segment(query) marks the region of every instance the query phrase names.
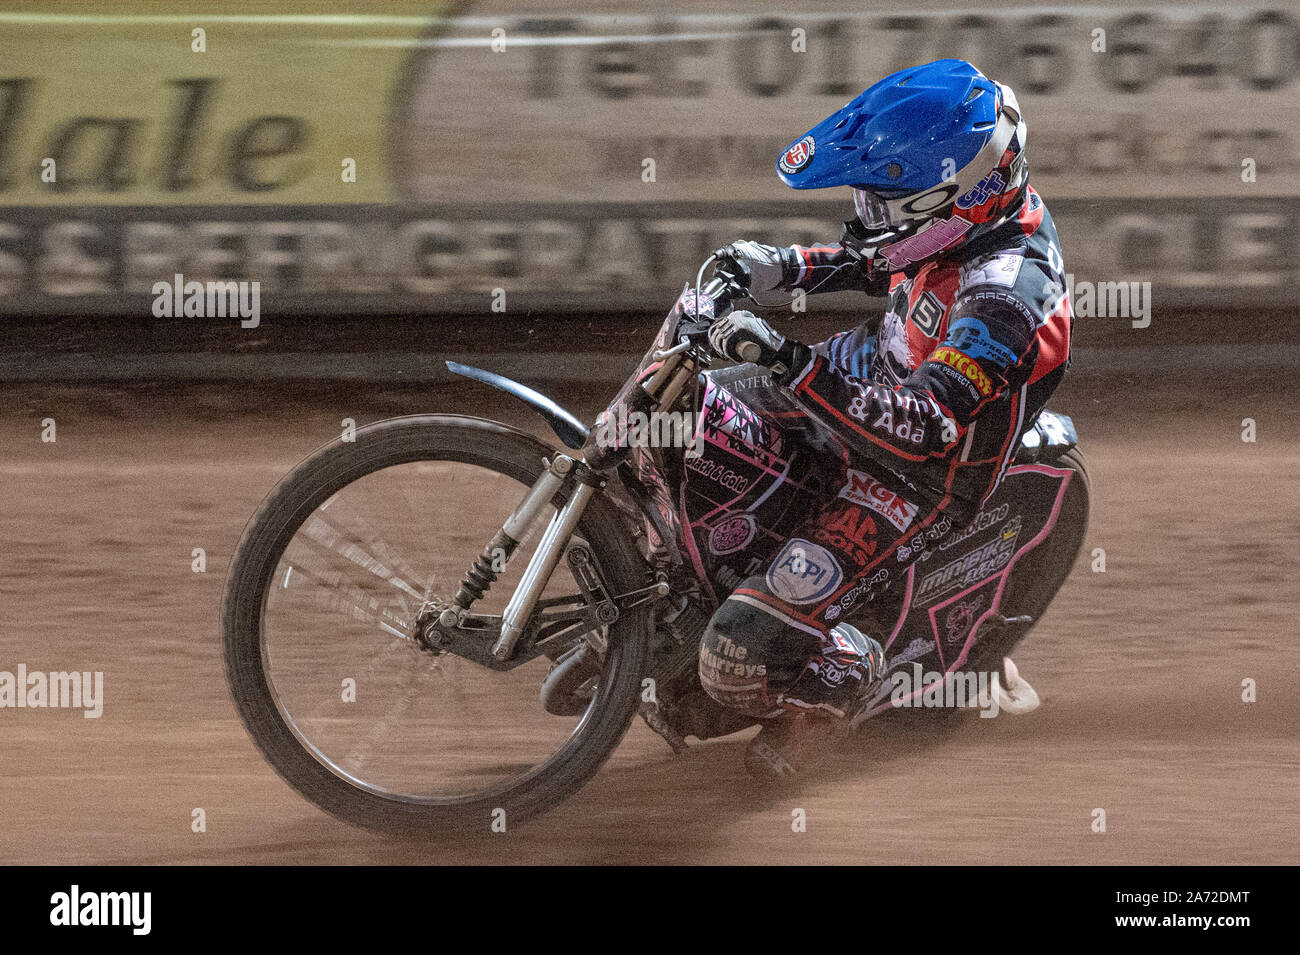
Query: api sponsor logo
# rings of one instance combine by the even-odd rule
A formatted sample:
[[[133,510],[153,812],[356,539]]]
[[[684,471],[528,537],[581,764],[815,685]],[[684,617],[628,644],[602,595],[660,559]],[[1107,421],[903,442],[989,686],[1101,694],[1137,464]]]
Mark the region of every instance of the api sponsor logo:
[[[1001,533],[982,545],[929,573],[922,580],[917,590],[917,601],[929,601],[959,586],[970,585],[987,578],[1007,565],[1015,551],[1015,546],[1022,525],[1018,515],[1006,524]]]
[[[826,549],[812,542],[798,538],[788,541],[770,567],[766,576],[768,586],[776,597],[795,605],[813,603],[830,596],[839,586],[843,578],[843,572],[832,554]]]
[[[807,135],[789,147],[782,156],[778,164],[781,170],[789,174],[796,173],[806,166],[815,153],[815,140],[811,135]]]
[[[714,525],[709,531],[708,546],[711,553],[719,556],[734,553],[744,548],[755,537],[756,525],[754,517],[749,514],[736,514],[725,518]]]
[[[957,371],[970,382],[982,396],[987,397],[993,392],[993,382],[973,358],[958,349],[942,345],[929,356],[929,360],[948,366]]]
[[[852,469],[847,469],[847,483],[839,492],[838,496],[851,502],[868,508],[882,515],[899,530],[905,530],[915,518],[918,511],[918,506],[910,503],[866,473]]]

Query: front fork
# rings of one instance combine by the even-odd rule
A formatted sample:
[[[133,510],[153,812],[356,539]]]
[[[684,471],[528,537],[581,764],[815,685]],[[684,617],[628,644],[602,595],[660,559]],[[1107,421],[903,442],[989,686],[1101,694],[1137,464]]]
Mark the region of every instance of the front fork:
[[[596,488],[596,484],[583,480],[584,476],[594,480],[594,473],[581,462],[573,462],[573,470],[587,471],[586,475],[575,473],[576,486],[568,501],[552,518],[536,550],[503,613],[500,636],[492,648],[493,656],[500,661],[509,658],[566,547],[568,542]]]
[[[571,475],[574,482],[573,492],[552,518],[502,616],[500,632],[490,652],[497,661],[504,661],[510,658],[592,496],[602,482],[593,470],[584,463],[557,452],[546,464],[545,470],[480,555],[462,581],[452,602],[454,606],[443,610],[439,622],[446,627],[456,627],[474,602],[483,596],[504,569],[527,531]]]
[[[567,501],[554,515],[502,615],[499,634],[490,651],[497,662],[509,661],[593,494],[606,483],[587,462],[557,452],[547,463],[544,472],[477,559],[461,583],[451,605],[442,611],[438,621],[446,628],[456,628],[465,617],[474,601],[482,597],[503,570],[531,525],[568,479],[575,486]],[[685,342],[654,355],[661,365],[648,380],[642,383],[632,404],[639,410],[673,406],[705,365],[695,355],[689,342]],[[666,578],[643,590],[662,596],[667,592]],[[588,448],[599,462],[604,460],[602,453],[589,444]]]

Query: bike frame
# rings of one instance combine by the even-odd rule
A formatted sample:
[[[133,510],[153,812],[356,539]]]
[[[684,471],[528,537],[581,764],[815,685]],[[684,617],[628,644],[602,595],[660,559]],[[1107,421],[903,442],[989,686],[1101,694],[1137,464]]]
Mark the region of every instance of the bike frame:
[[[625,462],[625,449],[598,447],[590,429],[581,429],[588,436],[577,457],[557,453],[468,571],[450,605],[427,605],[416,624],[425,643],[460,654],[465,648],[452,634],[474,632],[481,647],[485,635],[495,634],[490,657],[498,666],[532,657],[516,658],[520,643],[531,626],[536,632],[528,647],[536,649],[543,621],[535,618],[544,591],[564,554],[593,495],[606,486],[605,474]],[[670,347],[651,350],[645,378],[622,392],[635,410],[650,412],[674,407],[711,362],[705,341],[711,320],[682,322],[677,329],[678,341]],[[472,607],[508,565],[524,535],[558,493],[566,493],[566,500],[550,521],[499,621],[472,613]],[[593,562],[588,562],[586,575],[578,577],[583,600],[606,600],[603,615],[598,602],[594,613],[581,615],[582,622],[599,624],[587,633],[588,640],[602,654],[605,648],[597,631],[616,617],[608,609],[628,608],[645,599],[663,598],[671,591],[662,574],[653,586],[615,597],[608,594]],[[580,428],[576,419],[545,396],[493,374],[450,363],[451,370],[498,386],[536,407],[568,444]],[[745,293],[732,279],[716,278],[697,294],[699,300],[707,299],[715,315],[725,314],[734,298]],[[480,648],[469,657],[489,666]]]

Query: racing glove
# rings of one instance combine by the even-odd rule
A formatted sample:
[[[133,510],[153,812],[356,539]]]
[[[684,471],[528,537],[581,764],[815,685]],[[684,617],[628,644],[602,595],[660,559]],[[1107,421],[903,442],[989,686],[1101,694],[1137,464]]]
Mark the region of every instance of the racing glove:
[[[742,275],[748,278],[747,291],[757,304],[778,304],[781,297],[778,293],[789,288],[788,278],[798,267],[798,263],[790,258],[795,254],[792,249],[783,249],[747,240],[739,240],[716,251],[714,255],[734,263]]]
[[[709,346],[717,356],[733,361],[753,363],[768,367],[778,374],[784,374],[801,353],[807,353],[808,349],[796,342],[788,340],[757,315],[745,310],[735,310],[713,324],[708,331]]]

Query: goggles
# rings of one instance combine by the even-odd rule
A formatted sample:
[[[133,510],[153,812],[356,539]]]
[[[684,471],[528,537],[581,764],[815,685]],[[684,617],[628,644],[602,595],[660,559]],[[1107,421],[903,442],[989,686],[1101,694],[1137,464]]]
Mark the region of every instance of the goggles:
[[[959,198],[974,190],[989,173],[1000,166],[1002,157],[1022,123],[1014,93],[1007,87],[998,85],[1000,105],[998,122],[993,134],[972,160],[951,178],[932,188],[916,193],[890,196],[884,192],[863,187],[853,187],[854,208],[859,222],[867,229],[873,231],[889,230],[896,231],[932,216]]]

